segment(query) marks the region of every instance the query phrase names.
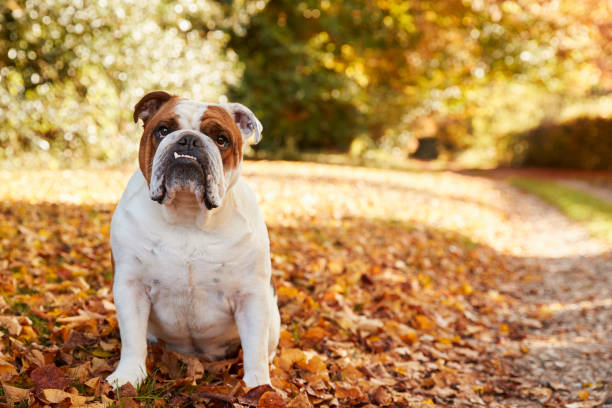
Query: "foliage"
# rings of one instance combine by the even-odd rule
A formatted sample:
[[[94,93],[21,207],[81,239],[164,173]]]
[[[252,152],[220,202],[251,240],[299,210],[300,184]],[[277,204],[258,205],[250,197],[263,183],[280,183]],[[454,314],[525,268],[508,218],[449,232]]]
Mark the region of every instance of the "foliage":
[[[322,0],[239,0],[235,1],[153,0],[54,1],[10,0],[0,3],[0,159],[27,158],[48,167],[99,161],[116,165],[135,158],[137,132],[130,122],[130,109],[142,94],[155,88],[212,101],[232,99],[249,105],[263,121],[266,134],[259,149],[294,157],[301,151],[347,152],[356,142],[362,154],[379,149],[404,159],[416,149],[416,138],[438,136],[444,155],[452,156],[471,148],[493,163],[506,159],[508,146],[504,135],[532,128],[559,115],[561,110],[605,95],[612,85],[610,39],[606,21],[611,11],[609,3],[591,0],[577,5],[569,0],[538,4],[527,0],[404,1]],[[609,102],[603,114],[611,115]],[[590,166],[572,161],[571,165]]]
[[[579,163],[581,168],[592,169],[612,170],[612,144],[610,140],[612,133],[612,118],[592,117],[581,117],[562,123],[546,122],[535,128],[519,134],[512,134],[508,136],[509,142],[509,151],[514,153],[512,157],[514,164],[533,166],[562,167],[572,167]]]
[[[570,95],[585,95],[605,85],[609,75],[599,48],[607,39],[603,25],[606,7],[600,3],[595,8],[571,8],[569,3],[542,5],[524,1],[401,1],[292,1],[269,1],[262,11],[253,16],[244,35],[233,35],[230,44],[238,53],[245,69],[243,79],[231,94],[257,108],[268,127],[263,149],[328,149],[347,150],[351,140],[368,137],[380,147],[404,157],[414,149],[411,138],[437,135],[446,151],[455,152],[471,147],[490,149],[494,161],[497,146],[505,134],[535,126]],[[423,130],[422,122],[434,122],[430,130]]]
[[[587,193],[559,184],[555,182],[535,179],[512,177],[510,180],[511,184],[523,190],[536,195],[540,197],[547,202],[559,208],[562,212],[570,218],[584,223],[591,232],[595,235],[605,239],[612,240],[612,204],[597,198]]]
[[[240,73],[236,68],[236,54],[225,48],[228,37],[215,27],[222,22],[229,25],[239,14],[229,14],[213,1],[131,1],[123,0],[81,1],[59,0],[42,2],[9,0],[0,5],[0,158],[10,158],[16,154],[32,152],[37,159],[53,167],[64,161],[100,160],[111,164],[133,159],[136,154],[138,133],[131,124],[131,108],[144,93],[157,88],[215,101],[224,94],[226,85],[236,82]],[[207,25],[206,31],[193,29],[192,19]]]

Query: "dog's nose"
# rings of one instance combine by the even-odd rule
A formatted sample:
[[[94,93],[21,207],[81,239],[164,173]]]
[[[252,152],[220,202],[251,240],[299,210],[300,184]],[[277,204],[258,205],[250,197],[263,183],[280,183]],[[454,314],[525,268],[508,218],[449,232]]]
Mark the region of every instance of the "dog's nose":
[[[180,145],[183,146],[190,148],[197,148],[201,147],[201,142],[197,136],[192,134],[188,134],[183,136],[176,142]]]

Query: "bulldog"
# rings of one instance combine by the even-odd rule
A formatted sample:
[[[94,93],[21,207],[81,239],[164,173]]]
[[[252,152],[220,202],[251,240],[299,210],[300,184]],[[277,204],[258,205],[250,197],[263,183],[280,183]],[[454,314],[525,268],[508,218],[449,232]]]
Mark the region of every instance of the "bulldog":
[[[173,96],[163,91],[155,91],[144,96],[135,106],[133,118],[144,122],[139,153],[139,168],[131,178],[113,215],[110,238],[114,271],[113,291],[122,345],[119,365],[106,380],[116,388],[128,382],[137,387],[147,376],[146,365],[147,343],[161,340],[171,349],[211,360],[223,359],[235,354],[242,345],[244,364],[244,382],[250,387],[270,383],[269,362],[274,355],[279,340],[280,318],[272,282],[268,232],[254,194],[240,176],[243,144],[256,143],[261,139],[262,125],[249,108],[237,103],[219,104],[205,103]]]

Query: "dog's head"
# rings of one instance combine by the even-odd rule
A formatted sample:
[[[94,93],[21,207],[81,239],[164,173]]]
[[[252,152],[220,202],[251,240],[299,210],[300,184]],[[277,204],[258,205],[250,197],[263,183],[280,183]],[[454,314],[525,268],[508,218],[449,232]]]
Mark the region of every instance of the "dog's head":
[[[161,204],[170,204],[178,193],[192,193],[201,207],[209,210],[221,205],[225,193],[235,182],[239,176],[244,143],[258,143],[261,137],[262,125],[252,112],[246,107],[237,103],[217,104],[205,103],[174,96],[162,91],[147,93],[136,105],[134,111],[134,121],[143,120],[144,130],[140,143],[139,162],[141,171],[148,183],[151,198]]]

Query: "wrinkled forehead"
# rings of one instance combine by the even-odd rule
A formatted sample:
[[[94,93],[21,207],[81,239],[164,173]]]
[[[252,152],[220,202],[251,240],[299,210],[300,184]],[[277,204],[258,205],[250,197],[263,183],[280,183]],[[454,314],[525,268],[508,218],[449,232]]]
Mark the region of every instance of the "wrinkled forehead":
[[[184,129],[190,129],[199,130],[203,116],[211,104],[192,100],[188,100],[180,99],[174,107],[174,111],[179,128]]]

